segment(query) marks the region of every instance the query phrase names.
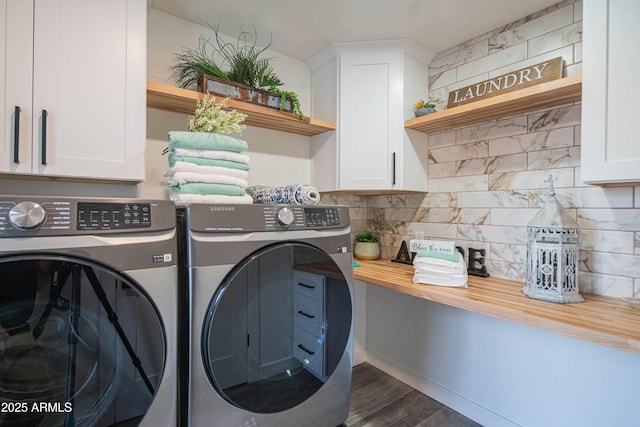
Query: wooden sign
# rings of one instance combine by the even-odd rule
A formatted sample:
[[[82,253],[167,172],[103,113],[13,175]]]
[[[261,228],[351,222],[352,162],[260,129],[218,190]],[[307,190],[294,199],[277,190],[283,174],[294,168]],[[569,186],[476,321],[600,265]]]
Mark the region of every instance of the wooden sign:
[[[450,92],[447,107],[450,108],[466,104],[542,83],[558,79],[562,77],[562,57],[559,57],[546,61],[524,68],[471,85]]]

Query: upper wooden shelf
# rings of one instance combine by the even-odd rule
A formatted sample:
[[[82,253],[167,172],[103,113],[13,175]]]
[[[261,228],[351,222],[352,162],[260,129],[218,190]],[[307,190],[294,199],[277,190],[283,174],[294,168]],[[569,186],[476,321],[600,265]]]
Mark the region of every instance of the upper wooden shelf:
[[[427,133],[436,132],[479,123],[537,110],[543,108],[552,107],[581,100],[582,88],[582,74],[572,76],[533,86],[501,95],[411,119],[405,121],[405,128],[412,129]]]
[[[296,115],[257,105],[233,99],[229,99],[227,106],[248,115],[244,123],[248,125],[271,129],[308,136],[316,135],[336,129],[336,123],[308,117],[301,118]],[[194,114],[197,99],[202,98],[204,94],[194,91],[154,82],[147,82],[147,107],[188,114]]]

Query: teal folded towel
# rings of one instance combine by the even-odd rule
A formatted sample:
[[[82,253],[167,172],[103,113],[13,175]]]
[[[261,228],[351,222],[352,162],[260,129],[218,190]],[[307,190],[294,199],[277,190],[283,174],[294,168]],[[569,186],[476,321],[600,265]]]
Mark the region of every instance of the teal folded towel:
[[[199,157],[183,156],[177,156],[171,152],[169,155],[169,166],[174,167],[176,162],[180,161],[182,162],[186,162],[202,166],[214,166],[242,170],[247,172],[250,168],[249,164],[245,163],[228,160],[218,159],[212,159]]]
[[[179,194],[215,195],[240,196],[246,195],[245,189],[239,186],[228,184],[207,183],[197,182],[192,182],[171,187],[173,192]]]
[[[432,251],[418,251],[416,256],[421,257],[426,257],[442,259],[454,262],[458,262],[459,257],[457,250],[455,253],[451,254],[444,253]]]
[[[219,150],[237,152],[242,152],[248,150],[248,145],[245,141],[225,135],[213,133],[203,132],[175,131],[168,132],[169,150],[176,148],[183,148],[207,150]]]

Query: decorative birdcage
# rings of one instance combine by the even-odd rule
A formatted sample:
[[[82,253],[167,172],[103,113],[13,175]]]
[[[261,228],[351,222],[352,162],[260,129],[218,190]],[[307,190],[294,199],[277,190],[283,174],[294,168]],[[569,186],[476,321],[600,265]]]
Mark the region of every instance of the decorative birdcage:
[[[522,290],[524,294],[531,298],[561,303],[575,303],[585,301],[579,294],[578,283],[579,229],[577,223],[563,208],[556,198],[551,174],[548,179],[549,185],[549,195],[544,205],[528,224],[527,260],[526,271],[526,282]]]

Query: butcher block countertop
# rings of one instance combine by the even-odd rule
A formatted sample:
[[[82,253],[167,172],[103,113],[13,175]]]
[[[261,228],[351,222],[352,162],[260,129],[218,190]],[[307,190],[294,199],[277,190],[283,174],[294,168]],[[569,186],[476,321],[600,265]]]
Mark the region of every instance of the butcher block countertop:
[[[511,321],[611,347],[628,352],[640,354],[640,312],[617,298],[581,293],[586,302],[571,304],[562,304],[530,299],[521,292],[522,283],[489,277],[485,278],[469,276],[467,288],[453,288],[413,283],[413,266],[384,260],[367,261],[355,260],[361,266],[354,268],[354,279],[398,292],[474,312]]]

